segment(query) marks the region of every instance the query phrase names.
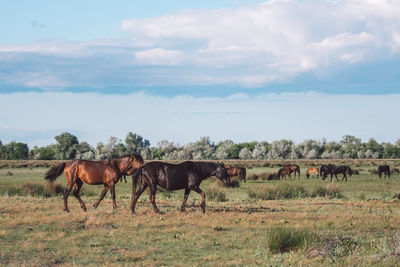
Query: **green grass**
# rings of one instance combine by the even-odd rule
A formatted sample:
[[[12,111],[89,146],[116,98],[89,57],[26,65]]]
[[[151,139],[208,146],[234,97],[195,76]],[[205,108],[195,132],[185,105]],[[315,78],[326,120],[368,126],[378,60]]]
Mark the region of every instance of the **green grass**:
[[[190,265],[221,266],[241,265],[304,266],[396,266],[400,252],[400,201],[395,197],[399,190],[399,175],[394,175],[389,179],[380,179],[368,172],[376,166],[362,160],[358,169],[362,169],[361,175],[351,177],[348,182],[329,182],[313,178],[305,179],[303,165],[301,179],[241,182],[239,187],[222,187],[214,177],[204,181],[200,186],[206,194],[206,214],[202,214],[200,207],[201,197],[196,192],[191,192],[185,214],[178,211],[184,194],[183,190],[173,191],[159,190],[155,198],[163,215],[154,214],[146,192],[141,196],[134,216],[129,213],[129,204],[131,193],[131,181],[117,184],[116,190],[118,209],[113,210],[109,194],[95,211],[91,206],[101,193],[102,186],[83,185],[83,199],[89,210],[84,213],[72,193],[69,198],[70,214],[62,212],[63,204],[62,195],[46,195],[47,182],[42,179],[48,168],[0,168],[0,265],[155,265],[186,266]],[[279,188],[282,195],[289,196],[295,192],[303,192],[301,197],[266,200],[248,197],[248,191],[262,188]],[[276,172],[280,166],[248,168],[248,173]],[[65,188],[65,178],[62,174],[55,182]],[[21,190],[13,195],[9,192],[16,189]],[[339,199],[334,196],[339,193],[343,196]]]

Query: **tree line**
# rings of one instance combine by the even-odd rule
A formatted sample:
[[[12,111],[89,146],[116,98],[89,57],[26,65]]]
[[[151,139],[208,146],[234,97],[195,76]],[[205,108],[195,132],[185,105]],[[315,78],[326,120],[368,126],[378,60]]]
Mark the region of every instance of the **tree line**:
[[[42,147],[34,146],[31,150],[26,143],[13,141],[4,145],[0,139],[0,159],[7,160],[29,159],[46,160],[56,159],[60,160],[81,159],[96,160],[120,156],[132,153],[140,153],[144,159],[177,160],[242,159],[246,160],[253,159],[332,159],[351,158],[355,159],[374,158],[400,158],[400,138],[394,144],[385,142],[379,143],[373,138],[363,143],[360,138],[349,135],[344,135],[339,142],[333,141],[327,142],[325,138],[321,140],[306,140],[296,145],[292,140],[281,140],[270,142],[251,142],[235,143],[229,139],[216,143],[212,142],[209,137],[202,137],[198,140],[182,146],[176,143],[165,140],[158,142],[156,146],[151,146],[149,141],[137,134],[129,132],[123,141],[116,137],[110,137],[106,144],[100,142],[94,147],[84,141],[80,142],[77,137],[70,133],[65,132],[55,137],[56,143]]]

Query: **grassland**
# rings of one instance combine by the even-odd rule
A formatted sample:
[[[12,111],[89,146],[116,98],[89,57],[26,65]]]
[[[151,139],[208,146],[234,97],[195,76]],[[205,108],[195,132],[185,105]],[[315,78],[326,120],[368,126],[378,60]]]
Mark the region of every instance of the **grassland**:
[[[340,192],[340,196],[314,197],[311,193],[329,183],[320,179],[305,179],[304,168],[313,165],[319,165],[322,161],[299,161],[302,168],[301,180],[269,181],[253,180],[234,188],[224,188],[213,178],[204,181],[201,187],[209,197],[215,188],[224,195],[224,201],[207,198],[206,214],[202,214],[199,207],[200,196],[192,192],[189,198],[187,210],[184,214],[178,211],[184,191],[169,192],[161,190],[156,196],[159,207],[165,214],[161,215],[154,214],[148,200],[148,194],[143,194],[138,204],[136,215],[130,215],[128,208],[131,191],[131,182],[118,184],[116,188],[118,209],[112,210],[111,200],[108,196],[96,210],[90,209],[85,214],[71,193],[69,200],[70,214],[63,212],[63,198],[58,195],[45,197],[39,192],[35,197],[21,189],[35,185],[46,186],[43,176],[47,168],[20,162],[1,162],[0,175],[0,265],[160,265],[185,266],[191,265],[222,266],[238,265],[307,266],[356,266],[397,266],[400,259],[400,202],[396,197],[400,189],[400,175],[394,175],[389,179],[379,179],[372,171],[381,161],[346,161],[354,168],[360,170],[360,175],[353,175],[347,183],[334,181],[334,187]],[[248,196],[252,190],[268,190],[289,185],[302,187],[308,194],[291,199],[265,200]],[[234,163],[249,166],[248,173],[274,172],[285,162],[275,161]],[[84,185],[82,198],[89,208],[97,199],[103,186]],[[279,245],[292,236],[304,239],[299,243],[295,243],[287,249],[279,249]],[[391,160],[389,165],[399,168],[400,161]],[[56,182],[65,186],[65,177],[61,176]]]

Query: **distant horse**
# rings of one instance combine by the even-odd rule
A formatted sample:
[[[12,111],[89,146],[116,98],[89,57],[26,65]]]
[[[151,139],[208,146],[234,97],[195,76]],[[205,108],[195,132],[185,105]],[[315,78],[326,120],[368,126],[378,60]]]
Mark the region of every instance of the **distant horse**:
[[[287,176],[291,177],[291,173],[294,172],[289,168],[283,167],[280,169],[279,170],[277,174],[277,177],[280,179],[282,179]]]
[[[174,190],[185,189],[184,198],[181,206],[180,211],[184,212],[187,199],[191,190],[193,190],[202,196],[201,208],[204,214],[205,212],[205,194],[199,187],[202,181],[208,177],[215,176],[221,180],[227,185],[230,184],[230,179],[224,165],[221,163],[203,162],[198,162],[186,161],[179,164],[173,164],[157,161],[147,163],[141,167],[140,171],[136,172],[132,177],[133,183],[137,183],[140,173],[142,177],[140,188],[134,195],[134,197],[132,192],[131,208],[131,212],[134,213],[136,202],[146,188],[150,187],[150,200],[156,213],[160,213],[155,201],[156,188],[158,184],[162,188],[169,190]]]
[[[242,167],[226,166],[225,167],[226,169],[228,174],[230,177],[235,176],[239,176],[240,178],[240,180],[244,180],[245,183],[246,181],[246,168]]]
[[[298,174],[300,180],[300,167],[298,165],[294,164],[286,164],[288,165],[284,165],[283,168],[289,168],[293,173],[294,171],[294,178],[296,178],[296,174]]]
[[[386,174],[385,175],[384,177],[385,179],[387,175],[389,179],[390,177],[390,173],[391,175],[390,168],[388,165],[381,165],[379,166],[378,167],[378,172],[379,178],[382,178],[382,173]]]
[[[103,184],[104,188],[98,201],[93,205],[96,209],[110,188],[113,202],[113,208],[117,207],[115,200],[115,185],[122,175],[132,175],[134,171],[140,168],[143,164],[143,160],[141,156],[136,154],[131,155],[118,158],[107,161],[74,160],[69,162],[63,162],[53,167],[46,173],[45,178],[51,182],[55,181],[64,171],[67,179],[67,186],[64,195],[64,211],[69,212],[67,202],[68,196],[73,186],[76,185],[73,193],[79,202],[83,210],[86,211],[86,207],[79,195],[79,191],[84,183],[95,185]]]
[[[332,182],[333,175],[335,175],[336,180],[339,181],[337,175],[338,174],[343,174],[343,176],[342,181],[346,180],[347,182],[347,172],[350,176],[352,175],[352,171],[350,167],[345,165],[338,166],[332,165],[334,164],[331,164],[327,165],[322,165],[320,169],[320,175],[324,181],[329,173],[331,176],[330,181]]]
[[[311,167],[313,168],[309,168],[306,173],[307,180],[309,178],[310,176],[311,175],[317,175],[315,176],[319,177],[319,169],[316,167]]]

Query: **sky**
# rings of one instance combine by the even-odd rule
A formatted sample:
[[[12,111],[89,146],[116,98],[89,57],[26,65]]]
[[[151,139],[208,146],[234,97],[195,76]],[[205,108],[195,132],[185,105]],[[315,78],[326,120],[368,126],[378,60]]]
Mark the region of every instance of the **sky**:
[[[308,139],[325,139],[338,141],[347,134],[359,137],[364,141],[373,138],[381,142],[394,142],[399,139],[400,126],[397,122],[400,112],[400,2],[387,0],[299,1],[282,0],[260,1],[251,0],[189,1],[117,1],[91,0],[85,1],[3,0],[0,11],[0,139],[4,144],[13,140],[39,146],[55,143],[54,136],[66,131],[93,145],[100,141],[106,143],[111,135],[123,139],[129,131],[140,134],[154,145],[164,139],[182,144],[197,140],[202,136],[208,136],[216,142],[228,139],[238,142],[290,139],[298,143]]]

